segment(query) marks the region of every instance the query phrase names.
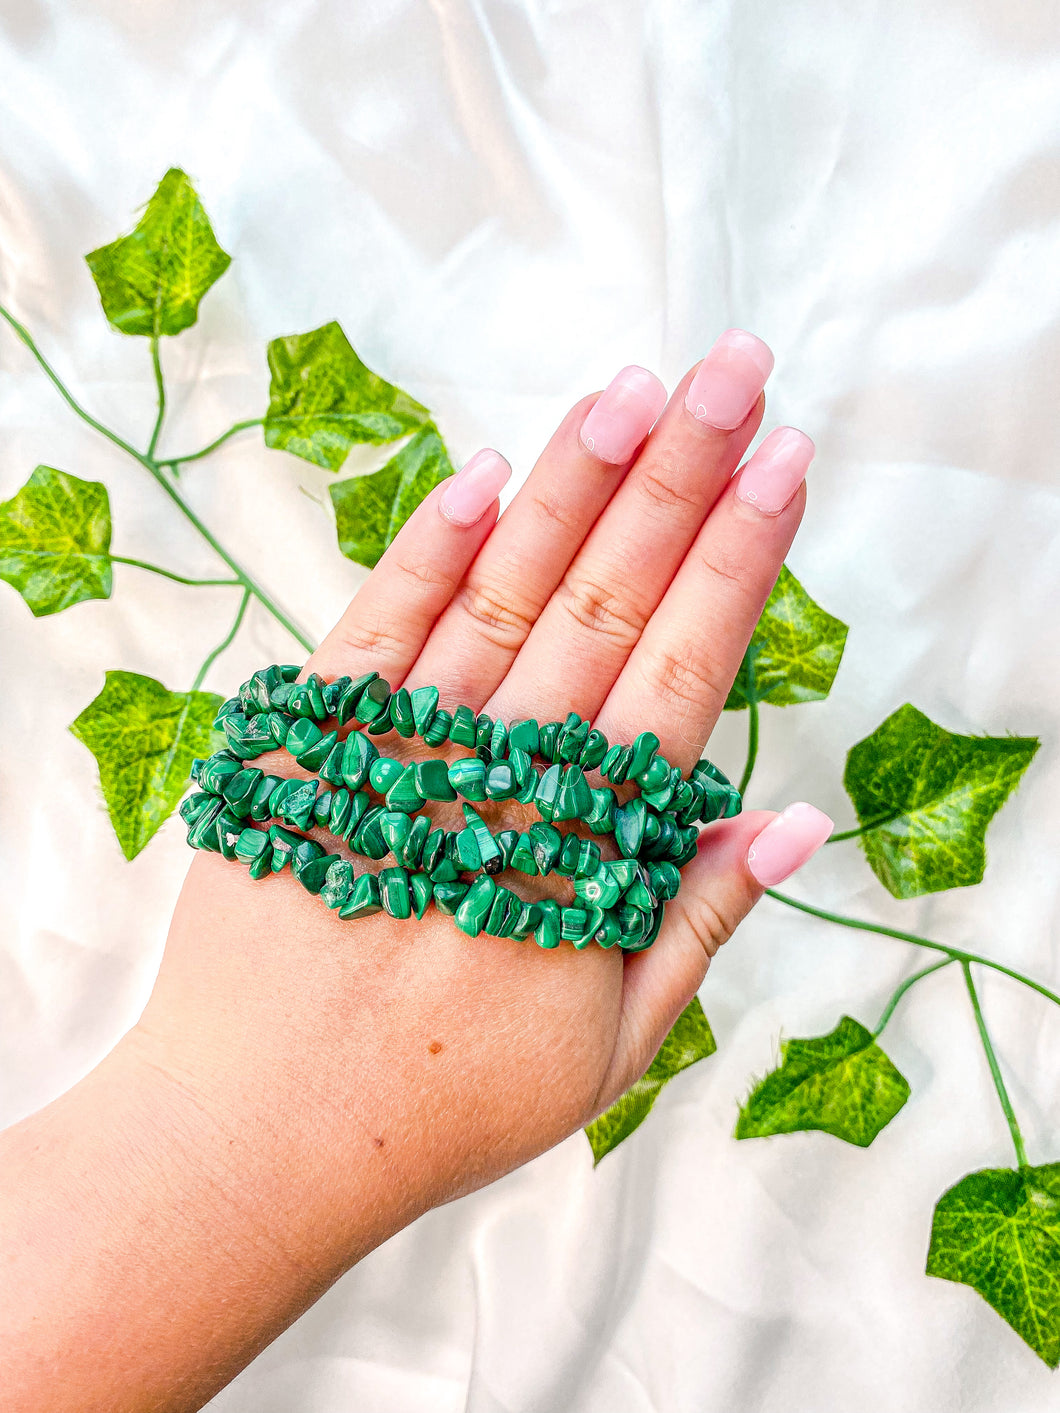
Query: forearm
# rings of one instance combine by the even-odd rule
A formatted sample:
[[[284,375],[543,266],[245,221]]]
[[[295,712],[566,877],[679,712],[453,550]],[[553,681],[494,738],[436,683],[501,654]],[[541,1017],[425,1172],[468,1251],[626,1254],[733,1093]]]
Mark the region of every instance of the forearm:
[[[293,1129],[287,1151],[253,1114],[245,1122],[221,1116],[139,1055],[134,1032],[90,1075],[46,1108],[0,1135],[0,1248],[5,1272],[0,1287],[0,1402],[7,1413],[117,1413],[198,1409],[314,1301],[354,1262],[402,1225],[367,1152],[363,1184],[342,1178],[346,1191],[359,1190],[360,1200],[342,1223],[334,1219],[332,1182],[306,1159],[305,1135]]]

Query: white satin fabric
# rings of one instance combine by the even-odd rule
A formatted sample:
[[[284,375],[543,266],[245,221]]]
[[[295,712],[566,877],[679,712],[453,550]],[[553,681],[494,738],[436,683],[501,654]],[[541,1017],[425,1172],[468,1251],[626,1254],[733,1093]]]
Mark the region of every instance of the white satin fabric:
[[[649,366],[671,387],[726,326],[755,330],[777,354],[763,431],[791,422],[817,441],[807,517],[788,561],[813,595],[852,624],[846,658],[829,702],[765,714],[755,805],[810,799],[848,826],[843,753],[906,699],[952,730],[1043,736],[1026,783],[990,829],[988,879],[976,888],[899,904],[882,891],[852,843],[827,849],[790,887],[802,898],[984,950],[1057,985],[1057,608],[1059,595],[1060,29],[1048,0],[740,1],[502,3],[498,0],[233,1],[9,0],[0,14],[0,290],[96,414],[143,441],[154,415],[147,345],[107,331],[82,254],[124,230],[169,164],[190,171],[234,266],[205,302],[198,327],[163,350],[173,394],[164,447],[187,451],[265,406],[265,340],[339,318],[364,360],[432,407],[456,460],[496,445],[523,476],[566,408],[629,361]],[[906,1109],[866,1152],[817,1133],[741,1144],[730,1139],[738,1100],[775,1059],[778,1034],[819,1035],[847,1011],[872,1025],[895,983],[923,960],[902,944],[833,929],[765,902],[716,961],[701,993],[720,1051],[673,1083],[642,1130],[595,1171],[580,1135],[483,1192],[430,1214],[363,1261],[211,1403],[218,1413],[850,1413],[1036,1413],[1060,1399],[1055,1378],[971,1290],[922,1275],[934,1200],[966,1171],[1013,1159],[958,973],[933,976],[902,1003],[884,1042],[914,1088]],[[119,566],[114,597],[38,621],[0,584],[0,1122],[12,1122],[70,1086],[133,1024],[149,994],[188,854],[177,820],[133,863],[124,862],[100,807],[95,764],[65,728],[116,666],[184,687],[231,613],[226,590],[189,590]],[[324,471],[263,449],[253,434],[186,472],[187,494],[315,636],[323,634],[362,577],[333,550]],[[41,461],[110,486],[117,551],[206,575],[215,561],[136,467],[68,415],[22,347],[0,332],[0,497],[7,498]],[[1060,1158],[1060,1013],[1004,979],[984,974],[980,987],[1033,1162]],[[291,647],[271,621],[256,612],[208,681],[220,691]],[[726,717],[710,754],[738,772],[746,720]],[[386,450],[350,457],[350,470],[382,463]]]

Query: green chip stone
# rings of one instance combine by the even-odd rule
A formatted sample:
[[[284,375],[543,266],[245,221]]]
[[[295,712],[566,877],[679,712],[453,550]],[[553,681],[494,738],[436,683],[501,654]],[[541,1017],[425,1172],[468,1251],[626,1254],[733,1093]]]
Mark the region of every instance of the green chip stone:
[[[400,761],[385,757],[379,756],[372,763],[369,770],[369,781],[373,788],[381,795],[387,795],[405,772],[406,766]]]
[[[624,904],[638,908],[645,912],[650,912],[656,905],[657,899],[650,886],[648,875],[644,868],[639,868],[637,877],[634,882],[626,891],[624,897]]]
[[[477,719],[471,708],[465,705],[458,705],[452,717],[452,723],[449,729],[449,738],[452,742],[472,748],[476,745]]]
[[[544,771],[538,783],[535,795],[534,802],[538,811],[546,822],[552,819],[555,804],[559,793],[562,776],[562,766],[558,764],[553,764]]]
[[[637,858],[644,840],[645,820],[647,816],[646,806],[641,798],[634,798],[616,810],[615,821],[615,842],[621,854],[629,858]]]
[[[344,784],[342,772],[342,764],[345,752],[345,742],[336,740],[328,757],[316,769],[321,779],[332,785],[340,786]],[[337,737],[337,732],[331,733]]]
[[[459,871],[455,863],[447,858],[442,858],[429,873],[433,883],[456,883],[459,879]]]
[[[453,790],[466,799],[480,802],[486,799],[485,781],[486,777],[486,766],[482,761],[475,757],[461,759],[451,763],[447,769],[448,779]]]
[[[693,768],[690,775],[693,780],[709,779],[726,787],[731,787],[732,783],[723,772],[707,758],[701,758]]]
[[[323,789],[317,796],[313,808],[313,818],[315,825],[325,829],[329,826],[333,797],[333,792]]]
[[[474,833],[481,860],[481,865],[489,875],[502,871],[503,864],[502,855],[487,825],[470,805],[464,804],[462,809],[467,825]]]
[[[532,757],[538,753],[540,748],[540,730],[538,722],[532,718],[513,724],[509,730],[508,737],[509,751],[517,749],[525,752],[528,756]]]
[[[375,721],[388,711],[391,694],[389,684],[375,675],[361,693],[354,709],[354,718],[363,724],[369,724]]]
[[[283,801],[282,813],[278,811],[274,812],[287,823],[301,829],[308,828],[312,817],[317,791],[318,781],[314,779],[297,785],[288,793]]]
[[[520,940],[524,939],[534,932],[540,924],[542,915],[540,907],[536,904],[521,903],[517,916],[509,926],[508,935]]]
[[[306,769],[316,772],[328,760],[338,741],[337,731],[333,730],[324,735],[313,745],[296,755],[297,762]]]
[[[234,851],[235,858],[244,863],[250,864],[270,850],[270,843],[266,832],[250,828],[242,830],[235,844]]]
[[[440,913],[447,916],[453,916],[469,890],[470,885],[457,881],[440,881],[433,883],[433,899],[435,906]]]
[[[431,830],[431,821],[428,816],[420,815],[413,821],[411,831],[401,851],[400,862],[411,870],[420,868],[424,846]]]
[[[534,777],[533,765],[529,754],[520,748],[514,748],[510,751],[508,763],[511,767],[515,777],[517,793]]]
[[[389,809],[413,813],[419,810],[424,804],[424,798],[416,788],[416,766],[411,764],[406,766],[402,774],[386,793],[386,802]]]
[[[579,721],[576,725],[564,728],[557,740],[557,754],[559,759],[574,764],[579,759],[589,734],[590,727],[588,721]]]
[[[416,732],[410,694],[405,688],[401,688],[393,695],[390,705],[390,717],[396,731],[404,738],[411,738]]]
[[[545,899],[536,904],[540,911],[540,919],[534,935],[537,945],[544,949],[553,949],[559,946],[561,938],[561,911],[559,905],[552,899]]]
[[[367,811],[371,805],[370,798],[366,791],[358,791],[350,795],[350,815],[341,833],[341,837],[348,843],[354,838]]]
[[[494,719],[485,713],[481,713],[476,717],[475,730],[475,749],[488,745],[494,725]]]
[[[341,770],[343,782],[352,791],[359,790],[368,779],[370,767],[377,758],[379,753],[373,742],[360,732],[354,731],[347,736],[344,743]]]
[[[373,671],[362,675],[351,681],[347,679],[340,693],[333,713],[340,725],[346,725],[354,718],[355,710],[358,701],[363,692],[370,683],[377,678],[378,674]]]
[[[545,876],[552,872],[560,855],[563,845],[563,836],[552,825],[544,823],[535,823],[530,826],[528,836],[539,874]]]
[[[549,722],[539,728],[539,747],[538,754],[548,761],[554,761],[557,738],[562,728],[562,724],[558,722]]]
[[[292,833],[278,825],[273,824],[268,828],[268,837],[272,846],[272,869],[274,873],[279,872],[290,863],[295,849],[303,840],[302,836]]]
[[[413,914],[418,920],[422,919],[431,900],[433,888],[431,881],[426,875],[420,872],[415,872],[410,875],[410,886]]]
[[[398,857],[412,830],[412,822],[408,815],[401,812],[387,810],[380,816],[379,827],[383,838],[387,843],[389,851]]]
[[[563,839],[563,844],[558,858],[554,866],[555,871],[563,876],[572,877],[576,871],[580,855],[581,841],[576,834],[566,834]]]
[[[491,907],[482,929],[489,935],[494,936],[506,935],[506,930],[511,918],[513,901],[515,905],[515,916],[517,920],[521,907],[519,900],[507,889],[498,885]]]
[[[681,880],[680,870],[672,863],[663,861],[650,864],[647,870],[651,887],[657,898],[666,902],[676,896],[680,888]]]
[[[509,862],[510,867],[530,876],[537,876],[539,872],[537,863],[529,834],[521,833],[518,837]]]
[[[291,728],[297,719],[282,712],[275,711],[267,714],[264,718],[266,728],[277,748],[284,748]]]
[[[449,739],[449,733],[453,718],[449,712],[438,708],[429,726],[421,733],[424,741],[430,746],[437,746]]]
[[[435,866],[445,855],[445,831],[438,829],[434,829],[429,832],[421,854],[421,866],[424,872],[430,874]]]
[[[477,936],[482,929],[490,912],[497,889],[493,881],[489,876],[483,875],[476,879],[457,908],[453,918],[458,928],[470,936]]]
[[[585,822],[594,834],[613,833],[615,814],[617,807],[617,797],[613,789],[605,786],[591,791],[593,804],[588,814],[584,817]]]
[[[594,769],[601,764],[609,748],[607,739],[602,732],[594,728],[589,731],[579,757],[576,763],[584,770]]]
[[[183,801],[179,809],[179,814],[186,824],[193,825],[206,811],[219,806],[215,797],[206,792],[196,791]]]
[[[277,787],[283,783],[281,777],[266,775],[261,781],[255,791],[250,808],[250,818],[257,822],[264,822],[272,818],[270,799]]]
[[[655,755],[650,760],[645,768],[636,775],[631,774],[643,790],[656,790],[670,779],[671,769],[667,761],[661,756]]]
[[[485,792],[488,798],[495,800],[502,800],[511,798],[516,794],[518,787],[514,771],[510,763],[506,761],[496,761],[485,770]]]
[[[457,833],[457,847],[460,866],[463,871],[476,872],[482,865],[481,856],[475,831],[469,828],[465,828]]]
[[[635,779],[645,769],[658,749],[660,744],[659,737],[650,731],[646,731],[637,736],[632,747],[632,755],[627,774]]]
[[[225,751],[221,751],[208,758],[202,765],[199,772],[198,782],[203,789],[214,795],[219,795],[228,779],[245,769],[241,761]]]
[[[298,853],[297,849],[293,865],[295,874],[302,886],[312,895],[320,894],[324,886],[330,866],[334,863],[340,861],[338,855],[324,853],[298,867]]]
[[[399,866],[382,870],[379,876],[380,895],[384,909],[391,916],[397,919],[408,919],[411,914],[411,892],[409,871]]]
[[[370,873],[364,873],[357,878],[347,900],[339,910],[339,917],[345,919],[356,919],[380,912],[382,907],[378,878]]]
[[[445,761],[438,759],[428,759],[417,763],[413,766],[415,791],[426,801],[454,801],[457,797],[457,793],[450,780],[449,769]]]
[[[430,686],[414,689],[410,695],[415,730],[420,736],[424,735],[429,728],[434,718],[439,698],[438,687]]]
[[[229,776],[222,788],[222,795],[232,813],[241,818],[246,817],[249,813],[254,794],[265,774],[257,768],[247,768]]]
[[[321,898],[330,909],[338,909],[347,901],[352,890],[354,880],[353,867],[349,861],[335,857],[330,863],[320,894]]]
[[[560,935],[563,940],[575,941],[584,937],[590,918],[589,911],[572,907],[562,907],[560,911],[561,915],[560,924]]]
[[[571,764],[564,771],[552,810],[552,820],[582,819],[591,812],[594,803],[592,793],[583,773],[578,766]]]
[[[615,745],[607,752],[601,764],[600,771],[612,784],[621,784],[626,780],[633,752],[631,747]]]
[[[505,723],[498,719],[494,724],[488,743],[490,753],[494,759],[500,759],[506,754],[508,747],[508,729]]]
[[[498,832],[494,837],[496,844],[501,854],[502,866],[500,871],[504,871],[509,867],[519,836],[518,832],[513,829],[506,829]]]
[[[286,747],[290,754],[296,758],[301,753],[309,749],[323,739],[324,734],[315,721],[306,716],[295,721],[287,734]]]
[[[382,807],[374,806],[366,810],[351,844],[355,851],[373,860],[382,859],[389,851],[389,847],[383,835],[380,822],[386,812]]]
[[[613,914],[605,909],[601,925],[594,934],[594,939],[601,948],[608,949],[614,947],[619,940],[621,934],[617,921]]]
[[[352,808],[352,797],[349,791],[344,788],[338,788],[332,795],[329,823],[329,829],[334,836],[341,837],[349,821]]]

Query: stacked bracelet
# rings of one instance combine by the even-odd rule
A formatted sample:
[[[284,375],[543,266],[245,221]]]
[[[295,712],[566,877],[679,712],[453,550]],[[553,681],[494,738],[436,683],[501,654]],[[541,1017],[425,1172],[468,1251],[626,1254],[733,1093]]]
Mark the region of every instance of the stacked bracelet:
[[[468,708],[440,709],[437,687],[392,690],[375,672],[325,682],[317,673],[298,683],[299,666],[271,666],[256,672],[219,711],[215,725],[225,731],[227,747],[191,768],[198,789],[180,807],[191,845],[246,863],[254,879],[289,867],[304,887],[348,920],[384,911],[394,918],[422,918],[430,902],[468,935],[530,937],[547,949],[569,939],[578,950],[591,944],[639,951],[651,945],[662,923],[664,905],[680,888],[680,870],[696,852],[699,824],[734,815],[742,808],[740,794],[709,760],[700,760],[687,779],[658,752],[659,737],[643,731],[631,745],[610,745],[602,733],[572,711],[563,722],[518,721],[510,725]],[[576,903],[566,907],[551,899],[528,902],[494,880],[508,868],[532,877],[556,873],[573,880]],[[382,756],[371,738],[393,731],[437,749],[450,740],[475,752],[450,763],[438,757],[409,763]],[[491,832],[473,804],[509,799],[533,805],[541,819],[526,831]],[[353,863],[297,831],[321,827],[362,857],[378,861],[391,854],[396,866],[355,874]],[[303,780],[270,775],[246,762],[280,748],[318,778]],[[594,835],[612,834],[621,858],[605,863],[595,842],[556,829],[555,822],[580,819]],[[464,829],[436,829],[424,805],[463,799]],[[613,785],[636,784],[640,793],[620,804]],[[585,775],[592,770],[611,783],[594,789]]]

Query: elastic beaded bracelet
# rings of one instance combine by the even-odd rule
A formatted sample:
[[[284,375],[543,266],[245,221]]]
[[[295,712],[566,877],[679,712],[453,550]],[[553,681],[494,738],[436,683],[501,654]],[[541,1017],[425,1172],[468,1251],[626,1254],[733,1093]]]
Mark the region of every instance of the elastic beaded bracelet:
[[[567,939],[579,950],[592,943],[632,951],[650,947],[661,926],[665,905],[680,889],[680,870],[696,853],[699,824],[738,814],[740,794],[709,760],[700,760],[686,778],[658,752],[659,737],[643,731],[631,745],[614,745],[576,713],[541,726],[534,718],[507,724],[459,704],[451,713],[440,707],[437,687],[392,690],[376,672],[325,682],[317,673],[298,683],[300,667],[274,665],[256,672],[219,710],[215,723],[226,735],[227,747],[192,766],[197,789],[181,806],[190,844],[245,863],[255,879],[287,868],[343,920],[385,911],[394,918],[423,917],[430,902],[468,935],[530,937],[547,949]],[[529,876],[556,874],[572,879],[576,905],[562,906],[552,898],[529,903],[494,879],[509,868]],[[381,755],[372,738],[392,731],[407,739],[417,735],[432,749],[451,741],[475,752],[455,760],[400,761]],[[526,831],[491,832],[473,804],[509,799],[533,805],[541,819]],[[394,866],[355,874],[352,863],[296,830],[322,827],[362,857],[378,861],[391,854]],[[269,775],[247,762],[281,748],[317,778],[302,780]],[[555,828],[555,822],[578,819],[595,835],[613,835],[620,858],[604,863],[598,844]],[[461,799],[465,825],[459,830],[436,829],[424,805]],[[634,784],[640,792],[620,805],[613,785]],[[594,789],[585,776],[593,769],[611,784]]]

